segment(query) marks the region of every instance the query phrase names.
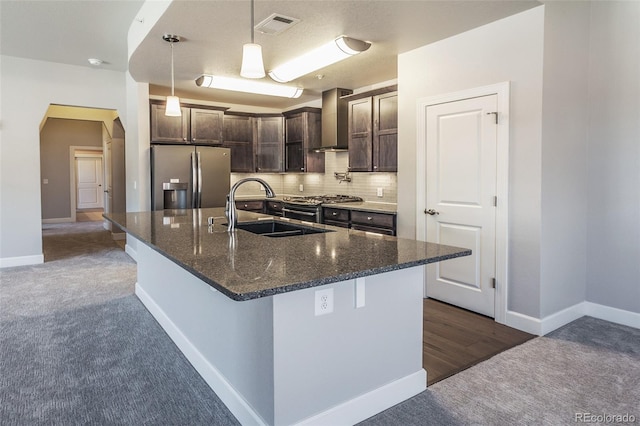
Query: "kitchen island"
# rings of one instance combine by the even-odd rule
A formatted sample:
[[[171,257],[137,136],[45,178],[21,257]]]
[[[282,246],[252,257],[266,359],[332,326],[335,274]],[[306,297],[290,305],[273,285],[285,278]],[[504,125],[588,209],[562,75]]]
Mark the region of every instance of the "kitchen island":
[[[284,219],[248,212],[239,211],[239,223],[275,220],[327,232],[273,238],[239,229],[227,233],[223,209],[174,210],[104,215],[127,233],[128,243],[135,241],[138,270],[136,294],[205,380],[242,424],[353,424],[413,396],[426,388],[426,374],[422,367],[422,302],[425,264],[471,254],[469,250]],[[208,225],[208,217],[214,217],[214,225]]]

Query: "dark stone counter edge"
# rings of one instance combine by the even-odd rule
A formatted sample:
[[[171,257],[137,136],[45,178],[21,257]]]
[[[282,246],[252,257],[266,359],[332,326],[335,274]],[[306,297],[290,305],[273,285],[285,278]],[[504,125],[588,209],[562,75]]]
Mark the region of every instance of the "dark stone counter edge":
[[[274,295],[333,283],[393,271],[464,256],[471,255],[472,251],[468,250],[421,260],[392,265],[388,265],[352,273],[339,275],[301,282],[253,292],[239,293],[231,291],[228,288],[205,276],[174,258],[156,246],[149,243],[135,233],[108,218],[105,218],[117,227],[130,234],[139,241],[216,289],[230,298],[237,301],[245,301]]]

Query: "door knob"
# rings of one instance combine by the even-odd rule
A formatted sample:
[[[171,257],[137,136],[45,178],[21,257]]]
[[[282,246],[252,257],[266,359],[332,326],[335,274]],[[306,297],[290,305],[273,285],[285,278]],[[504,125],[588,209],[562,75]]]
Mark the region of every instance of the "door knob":
[[[425,214],[434,215],[439,215],[439,212],[434,210],[435,209],[425,209],[424,212]]]

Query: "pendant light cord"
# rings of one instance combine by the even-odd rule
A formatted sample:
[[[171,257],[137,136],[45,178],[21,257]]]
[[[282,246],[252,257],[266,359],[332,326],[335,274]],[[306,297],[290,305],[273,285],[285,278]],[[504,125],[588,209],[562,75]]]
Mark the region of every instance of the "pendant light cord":
[[[251,43],[254,44],[254,0],[251,0]]]
[[[173,42],[170,43],[171,47],[171,96],[174,96],[174,61]]]

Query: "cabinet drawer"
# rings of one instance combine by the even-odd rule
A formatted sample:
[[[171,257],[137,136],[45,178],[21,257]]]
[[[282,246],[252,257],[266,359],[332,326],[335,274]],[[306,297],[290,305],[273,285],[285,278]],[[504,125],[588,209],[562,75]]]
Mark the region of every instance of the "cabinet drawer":
[[[270,201],[266,200],[265,202],[266,204],[266,208],[267,212],[281,212],[283,206],[282,202],[276,201]]]
[[[360,211],[351,211],[351,222],[354,223],[367,225],[372,226],[388,228],[393,229],[395,228],[395,215],[382,213],[376,213]]]
[[[349,222],[349,211],[344,209],[327,208],[323,208],[323,217],[326,223],[329,221]]]
[[[237,209],[256,212],[262,212],[264,208],[264,204],[263,200],[259,200],[241,201],[237,200],[236,202],[235,200],[236,207]]]

